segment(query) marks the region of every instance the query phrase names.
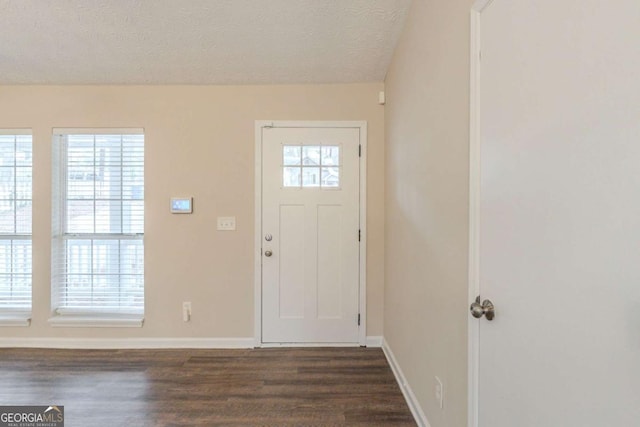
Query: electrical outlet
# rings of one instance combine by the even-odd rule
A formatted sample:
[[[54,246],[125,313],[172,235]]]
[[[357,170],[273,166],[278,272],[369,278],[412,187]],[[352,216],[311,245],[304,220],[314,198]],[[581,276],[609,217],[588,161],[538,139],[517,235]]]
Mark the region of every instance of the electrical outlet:
[[[434,390],[436,402],[441,410],[443,407],[443,400],[444,394],[443,385],[440,379],[436,376],[435,377],[435,388]]]
[[[183,321],[185,322],[189,322],[191,318],[191,312],[192,308],[191,306],[191,302],[183,302],[183,307],[182,305],[183,311]]]

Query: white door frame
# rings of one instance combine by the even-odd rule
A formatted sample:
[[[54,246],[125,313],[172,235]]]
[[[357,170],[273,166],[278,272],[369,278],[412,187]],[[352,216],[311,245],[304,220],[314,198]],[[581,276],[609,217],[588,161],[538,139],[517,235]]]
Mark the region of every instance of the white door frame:
[[[481,54],[481,14],[494,0],[476,0],[470,11],[470,139],[469,192],[469,249],[468,282],[468,303],[471,304],[480,293],[479,268],[480,252],[480,197],[481,193],[480,184],[481,160],[480,116]],[[480,321],[468,315],[468,427],[478,427],[479,423],[478,401],[479,401]]]
[[[362,346],[366,345],[366,249],[367,245],[366,210],[366,203],[367,127],[366,121],[282,121],[256,120],[255,125],[255,215],[254,268],[254,329],[255,347],[260,347],[264,345],[262,341],[262,209],[262,128],[355,128],[359,129],[361,151],[359,179],[359,218],[361,234],[359,249],[359,304],[360,322],[358,344]],[[299,347],[304,344],[294,344]]]

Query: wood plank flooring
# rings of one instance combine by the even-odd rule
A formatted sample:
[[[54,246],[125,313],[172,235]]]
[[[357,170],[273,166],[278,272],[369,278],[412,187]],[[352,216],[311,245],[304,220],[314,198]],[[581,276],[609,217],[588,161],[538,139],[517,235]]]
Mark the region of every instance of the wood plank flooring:
[[[375,348],[275,348],[236,350],[64,350],[42,349],[0,349],[0,405],[65,405],[65,427],[184,426],[415,426],[415,423],[381,349]]]

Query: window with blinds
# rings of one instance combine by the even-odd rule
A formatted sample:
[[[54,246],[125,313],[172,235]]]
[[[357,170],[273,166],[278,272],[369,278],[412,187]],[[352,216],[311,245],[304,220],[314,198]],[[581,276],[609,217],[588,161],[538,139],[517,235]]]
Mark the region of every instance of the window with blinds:
[[[31,312],[32,276],[32,137],[30,131],[0,130],[0,316],[22,315],[28,319]]]
[[[144,309],[144,138],[142,130],[124,130],[112,132],[105,130],[94,131],[54,130],[53,147],[54,152],[53,175],[52,303],[54,311],[59,315],[112,314],[142,314]]]

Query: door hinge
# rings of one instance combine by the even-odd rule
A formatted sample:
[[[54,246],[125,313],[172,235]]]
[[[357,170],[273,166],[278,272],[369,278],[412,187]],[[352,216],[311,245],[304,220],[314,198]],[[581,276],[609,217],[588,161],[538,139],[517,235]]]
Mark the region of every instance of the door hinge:
[[[360,321],[361,317],[359,312],[357,318],[357,322],[358,326],[360,326],[361,320]]]
[[[360,243],[361,239],[361,231],[359,228],[358,233],[358,240]]]
[[[359,157],[361,157],[362,151],[362,146],[363,145],[359,144],[358,153]]]

